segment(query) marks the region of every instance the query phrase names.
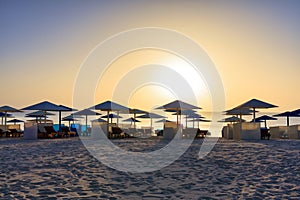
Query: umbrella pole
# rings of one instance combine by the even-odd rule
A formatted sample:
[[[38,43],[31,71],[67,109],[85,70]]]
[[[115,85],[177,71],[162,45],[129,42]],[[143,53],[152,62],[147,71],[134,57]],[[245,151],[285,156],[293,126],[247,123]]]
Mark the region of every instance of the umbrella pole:
[[[69,128],[71,127],[70,124],[71,126],[71,121],[69,121]]]
[[[86,116],[86,134],[87,132],[87,114]]]
[[[134,130],[136,127],[136,122],[135,121],[136,117],[136,113],[134,113]]]
[[[5,130],[7,130],[7,112],[5,112]]]
[[[119,120],[119,111],[117,111],[117,126],[118,128]]]
[[[178,107],[176,111],[177,115],[177,129],[179,125],[178,122],[178,117],[179,113],[178,115],[179,110]]]
[[[44,112],[45,119],[44,122],[44,126],[46,126],[46,118],[47,118],[46,114],[47,114],[45,110]]]
[[[109,111],[107,111],[107,137],[109,134]]]
[[[150,131],[152,135],[152,118],[150,118]]]
[[[59,111],[59,133],[61,130],[61,111]]]
[[[253,109],[253,121],[255,124],[255,106]]]
[[[267,124],[265,119],[265,128],[267,128]]]
[[[287,116],[287,126],[291,125],[290,124],[289,120],[289,116]]]
[[[186,115],[186,127],[187,129],[187,125],[188,117],[187,116],[189,115]]]
[[[1,123],[3,126],[3,116],[2,119],[2,123]]]

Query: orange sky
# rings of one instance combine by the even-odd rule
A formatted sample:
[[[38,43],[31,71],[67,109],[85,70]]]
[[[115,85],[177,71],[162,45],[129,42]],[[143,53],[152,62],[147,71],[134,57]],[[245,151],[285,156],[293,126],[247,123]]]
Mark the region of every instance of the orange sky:
[[[254,97],[280,106],[272,111],[276,112],[295,109],[300,107],[300,101],[298,81],[300,72],[300,59],[299,55],[300,43],[300,26],[298,22],[300,10],[298,1],[174,1],[153,1],[145,2],[127,1],[99,2],[66,1],[59,3],[51,1],[44,1],[33,4],[29,1],[16,3],[8,1],[0,1],[0,26],[5,27],[0,34],[0,61],[2,86],[0,88],[0,104],[7,104],[19,108],[44,100],[48,100],[60,104],[72,106],[73,90],[77,74],[82,63],[92,49],[109,37],[129,29],[147,27],[160,27],[177,31],[191,38],[201,46],[214,63],[222,79],[226,97],[226,108],[232,108]],[[110,67],[114,72],[108,73],[102,81],[112,81],[117,84],[123,74],[130,71],[133,67],[139,67],[149,64],[162,63],[171,65],[177,58],[171,55],[160,52],[141,51],[121,57]],[[161,102],[166,104],[167,98],[172,99],[172,95],[166,91],[161,94],[165,90],[157,86],[146,86],[137,89],[128,97],[127,102],[119,102],[144,109],[150,109]],[[199,106],[203,107],[203,111],[211,111],[210,98],[202,87],[203,93],[199,94]],[[100,101],[110,99],[111,87],[97,88],[95,100]]]

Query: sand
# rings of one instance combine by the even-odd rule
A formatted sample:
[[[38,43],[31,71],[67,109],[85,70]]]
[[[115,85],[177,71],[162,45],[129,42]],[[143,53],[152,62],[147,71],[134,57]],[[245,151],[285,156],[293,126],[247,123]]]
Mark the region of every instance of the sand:
[[[87,199],[300,199],[300,141],[294,140],[247,141],[239,141],[219,140],[212,151],[204,159],[197,159],[198,153],[203,140],[196,140],[184,155],[169,166],[158,171],[136,174],[122,172],[109,168],[91,156],[78,138],[48,140],[26,141],[21,138],[8,139],[0,138],[0,199]],[[164,143],[157,140],[143,139],[128,139],[124,140],[114,140],[114,143],[123,148],[137,151],[144,150],[149,151],[153,145],[157,148]]]

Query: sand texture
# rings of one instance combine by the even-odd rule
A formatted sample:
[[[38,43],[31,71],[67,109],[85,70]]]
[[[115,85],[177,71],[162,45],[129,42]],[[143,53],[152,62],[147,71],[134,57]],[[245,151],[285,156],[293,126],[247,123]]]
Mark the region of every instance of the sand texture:
[[[250,141],[252,142],[220,140],[206,157],[202,159],[197,159],[198,153],[203,140],[196,140],[187,151],[175,162],[159,171],[135,174],[122,172],[109,168],[91,156],[78,138],[49,140],[26,141],[21,138],[11,139],[0,138],[0,199],[99,199],[300,199],[300,140],[290,140]],[[153,145],[157,148],[164,145],[161,141],[146,139],[127,139],[123,140],[115,140],[114,143],[124,149],[128,149],[132,151],[150,151]]]

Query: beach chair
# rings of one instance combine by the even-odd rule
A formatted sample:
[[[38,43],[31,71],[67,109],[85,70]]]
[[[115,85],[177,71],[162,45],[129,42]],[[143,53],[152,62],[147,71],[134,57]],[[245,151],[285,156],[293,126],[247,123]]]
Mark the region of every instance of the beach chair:
[[[16,129],[9,129],[9,131],[13,138],[14,137],[20,137],[23,133],[23,132]]]
[[[7,134],[9,132],[2,129],[0,129],[0,137],[7,137]]]
[[[198,129],[197,132],[196,138],[205,138],[208,132],[208,130],[202,130]]]
[[[64,125],[61,129],[61,132],[65,134],[62,136],[69,137],[75,137],[76,136],[76,132],[72,131],[70,131],[69,127],[65,126]]]
[[[122,128],[116,127],[111,127],[112,129],[111,138],[123,138],[124,136],[124,134],[122,130],[120,129]]]
[[[44,125],[40,124],[38,126],[38,138],[48,138],[48,136],[46,131],[44,127]]]
[[[44,127],[46,131],[49,138],[61,138],[65,135],[64,134],[63,132],[59,132],[55,131],[56,130],[52,127],[54,126],[46,126]]]

